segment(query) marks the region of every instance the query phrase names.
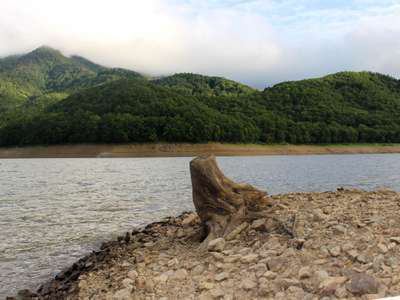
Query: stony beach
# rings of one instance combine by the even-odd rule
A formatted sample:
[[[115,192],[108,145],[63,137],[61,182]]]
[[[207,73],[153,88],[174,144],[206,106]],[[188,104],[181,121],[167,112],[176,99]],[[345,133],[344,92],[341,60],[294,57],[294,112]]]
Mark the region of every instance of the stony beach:
[[[294,193],[272,196],[274,200],[270,218],[256,220],[251,223],[243,223],[225,238],[218,238],[209,243],[207,249],[200,247],[199,233],[201,229],[200,221],[196,213],[185,213],[178,217],[172,217],[125,234],[116,241],[104,243],[100,250],[85,257],[44,285],[35,293],[25,290],[19,292],[18,299],[165,299],[347,299],[374,299],[400,295],[400,194],[389,190],[382,190],[369,192],[339,189],[335,192],[313,193]]]

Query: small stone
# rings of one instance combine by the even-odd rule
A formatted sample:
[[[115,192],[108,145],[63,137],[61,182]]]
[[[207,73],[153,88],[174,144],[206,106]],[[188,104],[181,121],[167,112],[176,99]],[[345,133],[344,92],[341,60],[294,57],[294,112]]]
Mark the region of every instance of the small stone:
[[[229,274],[226,272],[222,272],[220,273],[215,276],[215,280],[219,282],[224,280],[228,278],[229,278]]]
[[[379,248],[380,252],[384,254],[388,252],[388,249],[386,245],[382,243],[379,243],[378,246],[378,250]]]
[[[167,267],[172,267],[179,264],[179,260],[176,258],[172,258],[174,259],[169,260],[167,264],[169,266]]]
[[[146,247],[152,247],[154,244],[154,242],[147,242],[143,244],[145,248]]]
[[[335,294],[336,297],[341,299],[346,298],[347,294],[347,291],[345,287],[343,286],[341,286],[336,289]]]
[[[354,248],[354,245],[352,243],[348,242],[349,243],[344,243],[346,244],[342,245],[342,250],[346,252],[347,252]]]
[[[353,249],[348,251],[347,252],[348,256],[352,259],[355,260],[359,255],[358,251],[357,251]]]
[[[126,288],[124,289],[118,290],[113,296],[113,300],[130,300],[132,299],[131,292],[132,290],[130,288]]]
[[[400,244],[400,237],[390,237],[390,241],[396,243],[396,244]]]
[[[356,295],[372,294],[376,294],[378,291],[379,284],[375,278],[367,274],[363,273],[354,273],[350,279],[350,281],[346,286],[347,290],[353,294]]]
[[[268,271],[264,273],[263,277],[268,278],[266,279],[272,280],[276,278],[277,276],[277,274],[276,273],[271,271]]]
[[[246,263],[252,263],[256,261],[257,261],[258,257],[258,255],[256,254],[249,254],[245,256],[244,256],[241,258],[241,262]]]
[[[130,278],[124,278],[126,279],[122,280],[122,285],[126,288],[132,287],[134,283],[134,282],[135,281]]]
[[[210,292],[211,296],[215,299],[217,299],[223,297],[225,293],[224,292],[221,288],[213,288],[215,289],[211,289]]]
[[[278,272],[287,265],[287,261],[285,258],[281,257],[274,257],[276,258],[272,258],[268,259],[267,263],[268,269],[274,272]]]
[[[337,289],[339,286],[347,281],[347,278],[345,277],[329,277],[327,278],[321,282],[319,286],[320,294],[324,296],[329,296],[335,294]]]
[[[146,281],[144,277],[142,276],[138,276],[136,280],[136,286],[140,289],[144,288],[145,286]]]
[[[332,227],[334,234],[345,234],[346,232],[346,228],[344,226],[340,225],[336,225]]]
[[[174,279],[179,280],[183,280],[187,278],[188,274],[188,273],[186,269],[181,269],[177,270],[174,274]]]
[[[200,264],[196,266],[195,266],[191,272],[194,276],[200,275],[204,272],[205,268],[204,265]]]
[[[246,222],[244,222],[237,227],[231,232],[226,236],[226,240],[230,241],[231,240],[235,239],[241,232],[247,228],[249,224]]]
[[[368,259],[367,258],[364,254],[361,254],[357,256],[356,260],[361,263],[364,264],[368,263]]]
[[[132,270],[128,272],[127,277],[133,280],[134,282],[138,276],[138,275],[137,271],[133,270]]]
[[[266,227],[265,225],[266,219],[258,219],[252,222],[254,223],[251,224],[251,228],[256,230],[259,231],[266,231]]]
[[[299,278],[302,279],[306,279],[311,277],[311,268],[306,266],[301,268],[300,269],[298,273]]]
[[[288,292],[297,299],[304,299],[304,290],[300,287],[295,286],[291,286],[287,289],[287,293]]]
[[[331,255],[331,256],[336,257],[340,255],[341,251],[341,247],[340,246],[337,246],[333,247],[328,249],[328,250]]]
[[[296,279],[284,278],[282,279],[276,279],[276,283],[279,288],[282,289],[286,289],[291,286],[295,286],[300,287],[302,285],[301,282]]]
[[[385,259],[385,263],[388,267],[389,266],[393,268],[396,268],[399,264],[398,259],[396,257],[390,256]]]
[[[383,263],[385,258],[384,257],[382,254],[379,254],[378,256],[374,258],[372,265],[372,267],[374,271],[375,272],[379,272],[381,270],[382,264]]]
[[[257,264],[252,268],[256,271],[257,274],[258,272],[259,276],[263,275],[267,270],[267,268],[266,264],[262,263],[259,263]]]
[[[224,260],[224,255],[222,253],[218,252],[210,252],[210,253],[213,257],[214,259],[220,261]]]
[[[208,291],[204,291],[206,292],[203,292],[200,294],[198,299],[201,300],[213,300],[213,298],[209,292]]]
[[[245,247],[243,248],[238,251],[239,254],[244,256],[245,255],[249,254],[250,253],[252,249],[248,247]]]
[[[223,259],[225,263],[234,263],[240,260],[241,258],[241,256],[239,255],[231,255],[227,257],[224,257]]]
[[[203,281],[199,283],[199,289],[202,290],[210,290],[214,288],[215,284],[211,282],[205,281]]]
[[[242,282],[242,288],[246,289],[244,290],[249,290],[254,289],[257,285],[258,284],[254,281],[248,278],[245,278]]]
[[[189,214],[183,221],[182,219],[182,225],[185,227],[193,225],[195,222],[196,224],[196,222],[198,218],[197,214],[193,213]]]
[[[168,276],[170,275],[166,272],[162,274],[156,277],[155,276],[155,281],[162,284],[165,284],[168,280],[170,276]]]
[[[222,252],[224,250],[225,244],[225,239],[221,238],[216,238],[218,239],[211,240],[208,245],[207,247],[208,251],[215,252]]]
[[[329,274],[324,270],[317,270],[314,274],[317,281],[319,283],[323,281],[328,278],[329,278]]]
[[[123,267],[130,267],[131,265],[132,264],[127,261],[123,261],[121,265]]]
[[[147,279],[145,284],[145,288],[147,292],[152,292],[154,289],[154,285],[155,287],[154,281],[151,279]]]

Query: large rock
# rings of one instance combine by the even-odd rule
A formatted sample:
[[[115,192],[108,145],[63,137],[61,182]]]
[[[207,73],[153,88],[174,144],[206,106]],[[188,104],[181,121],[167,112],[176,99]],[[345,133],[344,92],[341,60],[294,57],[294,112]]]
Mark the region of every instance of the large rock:
[[[346,286],[347,290],[352,293],[352,294],[362,296],[360,295],[369,294],[375,294],[378,292],[379,284],[377,280],[373,277],[367,274],[363,273],[354,273],[350,279],[350,281]]]

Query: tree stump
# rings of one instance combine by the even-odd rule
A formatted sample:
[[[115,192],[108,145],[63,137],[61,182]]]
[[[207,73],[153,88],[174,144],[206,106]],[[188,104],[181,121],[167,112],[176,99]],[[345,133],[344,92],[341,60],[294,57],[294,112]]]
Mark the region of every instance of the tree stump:
[[[214,156],[208,156],[204,157],[197,157],[190,162],[190,167],[193,196],[193,201],[198,215],[203,224],[205,231],[203,245],[207,246],[210,240],[220,237],[225,237],[239,225],[246,221],[251,221],[258,218],[266,217],[266,211],[271,203],[271,201],[266,192],[261,191],[248,184],[242,184],[236,183],[225,176],[219,168]]]

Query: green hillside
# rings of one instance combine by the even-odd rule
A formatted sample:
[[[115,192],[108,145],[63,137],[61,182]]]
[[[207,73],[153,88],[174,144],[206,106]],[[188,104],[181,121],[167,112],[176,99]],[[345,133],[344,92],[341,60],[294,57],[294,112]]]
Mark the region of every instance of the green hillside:
[[[357,73],[347,72],[327,76],[322,78],[282,83],[261,92],[255,92],[240,96],[195,96],[180,92],[173,88],[164,87],[145,80],[119,80],[80,91],[58,102],[49,105],[43,112],[31,116],[21,115],[10,122],[0,130],[0,144],[5,145],[18,145],[96,142],[107,143],[148,142],[205,142],[209,141],[241,143],[349,143],[400,142],[400,84],[398,80],[379,74],[365,72]]]
[[[66,57],[54,49],[43,47],[25,55],[8,57],[0,60],[0,145],[22,145],[78,143],[175,142],[184,142],[275,143],[311,144],[332,143],[400,143],[400,81],[385,75],[367,72],[344,72],[330,75],[320,78],[280,83],[261,92],[246,86],[223,78],[189,74],[179,74],[155,80],[150,80],[130,70],[105,68],[78,56]]]
[[[50,98],[55,101],[64,98],[79,89],[95,86],[123,78],[141,78],[141,75],[132,71],[117,69],[111,69],[100,66],[78,56],[66,57],[58,51],[48,47],[41,47],[25,55],[7,57],[0,60],[0,114],[0,125],[6,118],[5,114],[13,114],[15,110],[28,102],[30,108],[36,103],[40,108],[51,102]]]
[[[201,95],[206,96],[236,96],[249,94],[255,91],[253,88],[237,82],[220,77],[213,77],[189,73],[180,73],[158,79],[153,81],[155,84],[170,88],[180,93],[197,96]]]

